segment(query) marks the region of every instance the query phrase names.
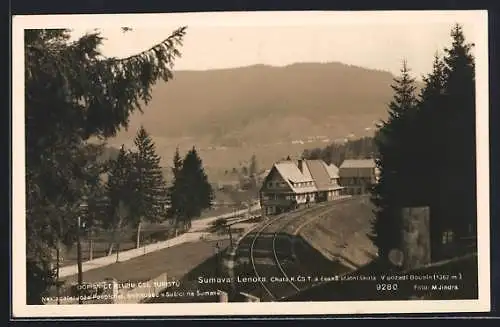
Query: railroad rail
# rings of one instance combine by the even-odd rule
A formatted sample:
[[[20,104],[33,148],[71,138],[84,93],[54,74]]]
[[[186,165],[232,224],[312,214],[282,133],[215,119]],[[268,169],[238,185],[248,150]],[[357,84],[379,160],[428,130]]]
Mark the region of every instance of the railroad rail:
[[[277,216],[266,222],[253,232],[245,237],[249,239],[247,243],[249,260],[253,277],[254,287],[245,291],[257,296],[263,301],[277,301],[314,285],[316,283],[308,277],[303,265],[299,263],[294,253],[294,232],[283,232],[289,228],[296,230],[298,225],[304,225],[306,221],[320,217],[335,209],[336,204],[354,199],[348,198],[329,202],[320,203],[308,208],[290,212]]]

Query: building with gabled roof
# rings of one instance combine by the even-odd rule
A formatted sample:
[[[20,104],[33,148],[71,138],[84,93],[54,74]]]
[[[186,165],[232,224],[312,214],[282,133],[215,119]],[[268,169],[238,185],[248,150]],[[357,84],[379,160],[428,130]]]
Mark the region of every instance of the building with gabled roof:
[[[339,184],[345,188],[344,193],[350,195],[359,195],[368,193],[373,185],[378,182],[379,171],[374,159],[345,159],[339,167]]]
[[[286,160],[275,163],[264,180],[260,192],[260,196],[261,206],[265,215],[279,214],[310,203],[332,200],[340,196],[342,188],[339,184],[338,168],[333,165],[328,165],[322,160],[309,160],[301,159],[299,160]]]

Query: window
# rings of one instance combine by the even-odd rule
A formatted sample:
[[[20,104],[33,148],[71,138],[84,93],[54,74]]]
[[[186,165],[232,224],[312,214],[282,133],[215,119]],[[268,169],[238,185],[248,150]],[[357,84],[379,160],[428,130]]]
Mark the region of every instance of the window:
[[[453,231],[444,231],[442,235],[442,244],[447,244],[452,242],[453,240]]]

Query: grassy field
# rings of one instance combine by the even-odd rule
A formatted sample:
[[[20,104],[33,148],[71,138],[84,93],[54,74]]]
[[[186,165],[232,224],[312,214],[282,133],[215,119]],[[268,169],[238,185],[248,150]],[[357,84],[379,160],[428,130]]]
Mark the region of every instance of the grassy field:
[[[100,231],[91,237],[88,235],[83,235],[81,240],[82,252],[82,260],[86,261],[90,259],[90,248],[91,244],[90,239],[92,239],[92,259],[94,259],[108,255],[109,246],[113,239],[113,234],[109,231]],[[141,233],[141,245],[153,243],[167,240],[175,236],[175,229],[168,222],[156,224],[144,224]],[[121,231],[120,240],[120,252],[136,248],[136,229],[125,228]],[[60,258],[60,266],[66,266],[77,264],[77,252],[76,245],[62,250]],[[222,206],[204,211],[201,216],[195,219],[202,219],[225,214],[233,212],[242,209],[226,206]],[[115,245],[111,254],[116,254],[116,247]]]
[[[108,278],[113,278],[121,282],[133,282],[146,281],[158,276],[166,272],[170,279],[182,280],[186,275],[193,276],[188,274],[201,264],[214,255],[216,242],[218,242],[222,251],[230,243],[226,240],[218,241],[202,241],[182,244],[169,248],[146,254],[136,258],[87,271],[83,273],[83,279],[85,282],[92,283],[100,282]],[[63,279],[66,285],[77,283],[77,276],[73,275]],[[215,267],[210,264],[211,270],[207,269],[207,273],[213,273]]]

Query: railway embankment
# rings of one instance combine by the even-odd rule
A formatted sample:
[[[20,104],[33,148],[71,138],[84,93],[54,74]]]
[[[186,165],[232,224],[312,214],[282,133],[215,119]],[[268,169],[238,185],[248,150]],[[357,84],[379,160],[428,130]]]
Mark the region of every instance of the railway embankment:
[[[291,232],[295,237],[296,241],[295,247],[297,251],[301,248],[310,246],[328,260],[341,263],[345,266],[353,270],[366,265],[376,258],[377,251],[368,236],[371,230],[371,223],[373,206],[367,196],[362,196],[343,201],[339,201],[331,210],[322,215],[319,215],[303,223]],[[308,258],[300,255],[298,251],[297,256],[302,260],[307,260]]]

